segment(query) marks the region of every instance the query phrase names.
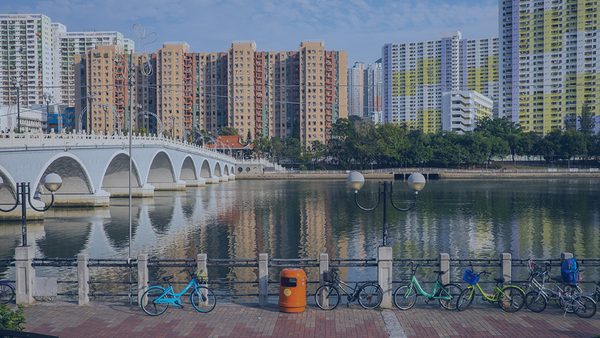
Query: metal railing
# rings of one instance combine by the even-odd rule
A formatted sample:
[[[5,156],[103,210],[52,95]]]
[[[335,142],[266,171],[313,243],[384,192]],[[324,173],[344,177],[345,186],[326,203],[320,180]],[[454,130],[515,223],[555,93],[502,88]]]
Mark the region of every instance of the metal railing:
[[[33,269],[45,269],[44,274],[49,275],[54,271],[57,285],[63,285],[56,292],[56,297],[64,297],[68,299],[79,298],[80,304],[87,303],[88,296],[95,300],[108,298],[117,299],[129,298],[131,302],[137,302],[138,298],[149,285],[161,284],[161,277],[168,274],[176,274],[181,268],[202,269],[208,273],[208,283],[219,297],[232,300],[238,298],[258,297],[262,306],[271,297],[279,294],[273,291],[278,284],[278,269],[283,268],[301,268],[307,270],[307,284],[312,285],[307,295],[311,296],[316,284],[323,283],[323,273],[334,267],[352,269],[359,268],[358,273],[348,273],[355,278],[364,279],[365,274],[372,276],[376,269],[377,281],[385,291],[391,291],[400,284],[409,282],[407,263],[412,262],[418,263],[422,268],[418,272],[420,283],[435,283],[437,276],[432,270],[449,270],[448,274],[443,275],[444,282],[463,283],[462,276],[465,268],[472,266],[496,271],[510,282],[518,285],[526,283],[529,259],[512,258],[510,254],[503,254],[498,258],[451,258],[446,254],[441,254],[437,257],[425,258],[394,258],[383,256],[380,251],[378,258],[331,258],[326,254],[320,254],[318,259],[268,258],[268,254],[260,254],[259,258],[237,259],[208,259],[205,254],[199,254],[196,259],[169,259],[147,258],[147,255],[141,255],[136,259],[89,259],[85,253],[76,259],[70,258],[36,258],[25,260],[0,259],[0,268],[18,268],[28,263]],[[560,275],[560,262],[573,256],[568,253],[563,253],[560,258],[552,258],[536,260],[537,264],[548,264]],[[600,258],[578,258],[582,270],[600,268]],[[173,280],[172,284],[187,284],[187,275]],[[381,279],[386,270],[386,263],[389,263],[389,278]],[[583,285],[594,282],[590,279],[584,279]],[[365,280],[348,280],[352,283],[367,281]],[[248,278],[239,278],[233,271]],[[18,275],[11,282],[18,284]],[[489,280],[480,283],[493,283],[493,277]],[[233,277],[224,277],[230,273]]]

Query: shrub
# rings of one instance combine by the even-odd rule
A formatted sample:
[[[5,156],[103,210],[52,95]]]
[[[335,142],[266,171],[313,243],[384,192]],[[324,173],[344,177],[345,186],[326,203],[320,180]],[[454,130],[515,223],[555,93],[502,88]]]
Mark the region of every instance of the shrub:
[[[23,305],[19,304],[16,311],[3,304],[0,304],[0,329],[4,330],[21,331],[25,330],[22,324],[26,323],[23,311]]]

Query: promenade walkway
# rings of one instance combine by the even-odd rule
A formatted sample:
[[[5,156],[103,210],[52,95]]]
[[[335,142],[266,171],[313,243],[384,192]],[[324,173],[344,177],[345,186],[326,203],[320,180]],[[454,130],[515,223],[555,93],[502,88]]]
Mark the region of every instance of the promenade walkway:
[[[69,303],[41,303],[25,308],[26,331],[57,336],[62,338],[77,337],[329,337],[351,338],[356,337],[426,337],[571,337],[594,338],[600,337],[600,313],[589,319],[579,318],[573,314],[564,315],[559,309],[551,306],[542,313],[534,313],[526,309],[514,314],[505,313],[495,305],[476,305],[464,312],[442,310],[438,305],[419,304],[409,311],[391,310],[365,310],[354,304],[349,307],[342,305],[332,311],[324,311],[310,304],[304,312],[296,314],[280,313],[276,304],[261,309],[254,304],[218,303],[216,309],[207,314],[197,313],[189,303],[183,310],[170,307],[166,313],[158,317],[147,316],[139,307],[122,304],[96,302],[84,307]]]

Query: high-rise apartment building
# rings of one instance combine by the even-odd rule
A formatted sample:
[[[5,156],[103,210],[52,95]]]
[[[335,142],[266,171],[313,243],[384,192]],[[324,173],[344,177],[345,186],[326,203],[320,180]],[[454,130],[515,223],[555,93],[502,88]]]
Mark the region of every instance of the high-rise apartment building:
[[[84,130],[100,132],[104,134],[111,134],[128,128],[128,118],[129,97],[130,93],[128,89],[129,69],[129,55],[124,53],[122,47],[112,45],[110,46],[101,46],[82,55],[76,54],[74,66],[81,71],[76,74],[76,88],[80,89],[75,93],[76,112],[79,112],[76,124],[81,124]],[[136,102],[132,100],[131,105],[135,106]],[[132,92],[132,99],[137,94]]]
[[[42,14],[0,14],[0,82],[3,86],[0,90],[0,105],[7,106],[17,106],[17,95],[20,99],[20,104],[23,108],[35,105],[51,105],[56,108],[49,110],[59,112],[50,117],[47,112],[44,119],[48,121],[52,120],[63,121],[63,111],[75,105],[76,88],[75,79],[74,56],[83,54],[99,46],[110,45],[117,45],[122,50],[126,51],[134,49],[134,43],[118,32],[68,32],[65,25],[58,23],[53,23],[50,18]]]
[[[74,55],[81,55],[100,46],[113,45],[118,46],[126,52],[130,52],[131,44],[130,40],[124,38],[120,32],[112,31],[68,32],[65,26],[58,23],[52,23],[54,34],[57,44],[54,50],[58,52],[54,62],[54,67],[56,83],[54,94],[55,101],[68,106],[74,106],[75,102],[75,90],[74,79],[75,75],[74,64]]]
[[[383,91],[382,76],[381,59],[367,66],[361,62],[356,62],[354,66],[348,70],[348,116],[356,115],[365,118],[371,118],[374,112],[380,112],[382,109],[382,95]]]
[[[476,130],[477,121],[485,117],[491,118],[494,104],[492,100],[476,91],[451,91],[442,94],[442,129],[448,131],[454,131],[460,134]]]
[[[186,42],[168,42],[153,55],[119,54],[120,46],[102,46],[88,52],[82,57],[76,55],[76,66],[75,87],[80,89],[76,99],[79,114],[88,132],[113,132],[123,127],[119,123],[128,120],[127,95],[121,90],[128,90],[127,72],[123,73],[122,65],[130,70],[132,81],[132,108],[134,115],[134,129],[142,128],[151,132],[161,132],[178,139],[186,139],[193,129],[206,130],[215,135],[222,126],[234,127],[245,141],[251,140],[260,135],[266,137],[298,137],[303,147],[309,147],[315,141],[327,143],[332,125],[339,117],[347,117],[347,60],[346,53],[341,51],[325,51],[323,42],[302,42],[299,51],[281,52],[258,52],[254,42],[239,41],[232,44],[227,53],[193,53]],[[111,124],[110,115],[99,116],[98,107],[116,107],[113,120],[118,122]],[[97,68],[103,62],[108,62],[101,71]],[[84,116],[89,108],[91,120]],[[123,64],[115,60],[130,60]],[[108,86],[114,89],[108,92]]]
[[[369,65],[366,70],[364,91],[365,95],[364,101],[365,109],[363,112],[363,116],[372,116],[376,112],[381,112],[382,110],[383,89],[382,76],[382,63],[380,59]]]
[[[356,116],[363,117],[364,113],[364,101],[365,97],[364,93],[365,77],[365,64],[362,62],[356,62],[348,71],[348,116]]]
[[[300,78],[298,92],[300,96],[299,127],[300,144],[304,147],[310,147],[315,140],[327,145],[333,123],[340,118],[346,118],[348,114],[347,107],[347,55],[345,51],[325,51],[323,42],[305,42],[301,42],[299,57],[299,72]]]
[[[419,129],[425,132],[435,132],[442,129],[442,95],[450,91],[467,90],[475,90],[496,101],[499,95],[498,80],[498,38],[463,40],[459,31],[440,33],[440,39],[434,40],[384,45],[382,51],[383,85],[384,89],[383,110],[385,122],[408,124],[409,127]]]
[[[597,16],[600,9],[599,1],[585,0],[500,0],[499,5],[499,27],[501,43],[501,60],[500,67],[502,82],[502,94],[500,98],[500,113],[519,125],[523,130],[546,134],[555,129],[562,129],[567,121],[576,119],[581,113],[583,105],[587,104],[595,116],[600,113],[597,106],[597,82],[600,65],[597,54],[600,44],[597,40],[599,29]]]
[[[44,104],[44,98],[45,90],[52,90],[54,83],[54,77],[53,64],[56,51],[53,47],[52,32],[52,24],[50,18],[42,14],[0,14],[0,81],[2,85],[0,91],[0,104],[4,106],[16,106],[18,98],[22,107],[26,107],[36,104]]]

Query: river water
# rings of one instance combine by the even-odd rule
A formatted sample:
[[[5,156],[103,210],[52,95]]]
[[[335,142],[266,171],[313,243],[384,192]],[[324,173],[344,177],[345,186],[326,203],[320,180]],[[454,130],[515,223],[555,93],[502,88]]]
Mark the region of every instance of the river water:
[[[189,188],[184,192],[157,192],[153,199],[133,199],[132,258],[141,252],[159,258],[195,258],[198,253],[207,253],[209,258],[256,258],[259,253],[268,253],[270,258],[317,258],[323,251],[335,258],[375,258],[382,241],[382,206],[371,212],[362,211],[354,205],[353,193],[344,180],[240,180],[196,188]],[[452,258],[498,258],[501,252],[511,253],[514,258],[558,259],[561,252],[571,252],[577,257],[600,258],[600,179],[570,179],[482,180],[449,180],[429,181],[419,196],[417,207],[409,212],[400,212],[388,207],[389,237],[395,257],[436,257],[441,252],[449,253]],[[111,199],[110,209],[51,208],[44,221],[28,221],[29,242],[36,248],[36,257],[76,258],[79,253],[87,252],[91,258],[127,258],[129,249],[128,203],[126,199]],[[21,241],[21,222],[5,222],[0,225],[0,258],[12,258]],[[359,196],[359,202],[366,207],[374,206],[377,198],[377,181],[367,181]],[[394,182],[395,203],[400,207],[407,205],[413,197],[403,182]],[[11,279],[10,270],[2,269],[0,279]]]

